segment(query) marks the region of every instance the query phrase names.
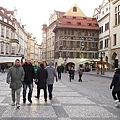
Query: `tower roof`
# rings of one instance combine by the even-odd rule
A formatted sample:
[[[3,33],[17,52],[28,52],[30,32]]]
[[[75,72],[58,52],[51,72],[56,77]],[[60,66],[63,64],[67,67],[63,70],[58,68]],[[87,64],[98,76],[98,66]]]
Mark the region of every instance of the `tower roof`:
[[[76,4],[74,5],[63,15],[68,16],[77,16],[86,17],[86,16]]]

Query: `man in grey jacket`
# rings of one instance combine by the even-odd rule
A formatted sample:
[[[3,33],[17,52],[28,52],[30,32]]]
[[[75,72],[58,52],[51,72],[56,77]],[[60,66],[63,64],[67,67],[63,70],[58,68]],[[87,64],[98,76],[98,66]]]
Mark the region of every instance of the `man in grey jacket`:
[[[48,87],[49,97],[50,101],[52,98],[52,93],[53,89],[54,77],[56,77],[56,83],[58,81],[55,69],[56,68],[52,67],[52,62],[50,62],[48,66],[47,65],[46,69],[48,73],[47,83]]]
[[[16,103],[16,107],[19,108],[20,106],[20,95],[23,79],[24,81],[24,74],[25,74],[23,69],[24,68],[20,66],[20,60],[18,59],[15,60],[15,65],[11,67],[10,68],[7,74],[7,81],[6,81],[9,85],[10,83],[10,86],[12,94],[12,102],[13,100],[12,106],[15,106],[15,101]],[[15,95],[16,93],[16,97]]]

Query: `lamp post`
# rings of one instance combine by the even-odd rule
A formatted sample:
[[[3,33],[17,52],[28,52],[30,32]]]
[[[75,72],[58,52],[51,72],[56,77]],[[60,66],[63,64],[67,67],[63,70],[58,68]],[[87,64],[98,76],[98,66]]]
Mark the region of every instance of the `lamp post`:
[[[103,57],[105,56],[105,52],[101,52],[100,54],[101,66],[101,75],[105,74],[104,73],[103,64]]]

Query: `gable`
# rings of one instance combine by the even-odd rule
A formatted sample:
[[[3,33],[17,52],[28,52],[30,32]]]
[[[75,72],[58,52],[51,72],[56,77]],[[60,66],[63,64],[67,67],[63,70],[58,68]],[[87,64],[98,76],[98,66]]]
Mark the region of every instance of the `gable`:
[[[77,16],[86,17],[86,16],[76,4],[70,8],[64,15],[67,16]]]
[[[102,5],[101,3],[101,7],[102,7],[108,3],[110,1],[108,0],[103,0]]]

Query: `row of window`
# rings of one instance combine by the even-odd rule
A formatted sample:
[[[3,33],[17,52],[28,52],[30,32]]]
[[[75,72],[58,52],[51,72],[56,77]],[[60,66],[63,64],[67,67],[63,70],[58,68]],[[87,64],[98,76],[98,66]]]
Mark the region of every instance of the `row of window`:
[[[98,24],[87,23],[86,25],[89,26],[98,26]],[[68,24],[66,25],[70,25],[73,24],[69,21],[65,22]],[[81,22],[77,22],[77,25],[82,25],[82,23]]]
[[[100,27],[99,32],[102,33],[107,30],[109,29],[109,22],[105,24],[105,30],[103,29],[104,27],[102,26]]]
[[[9,38],[13,38],[13,32],[11,30],[11,33],[9,27],[8,29],[7,27],[5,32],[5,27],[3,26],[1,26],[1,37],[5,37],[9,39]]]
[[[104,48],[108,48],[108,42],[109,40],[107,39],[109,38],[105,39],[105,45],[103,46],[103,41],[100,41],[99,46],[100,49],[103,49],[104,46]],[[113,45],[114,47],[117,43],[117,35],[115,34],[113,34]]]
[[[105,43],[103,47],[103,41],[100,41],[99,46],[100,49],[107,48],[108,48],[108,41],[109,39],[108,38],[104,40],[104,44]]]
[[[116,25],[120,24],[120,6],[119,4],[116,8],[115,6],[115,25]]]
[[[8,54],[9,52],[9,44],[7,43],[2,42],[0,43],[1,53],[0,54],[4,54],[4,53]]]

